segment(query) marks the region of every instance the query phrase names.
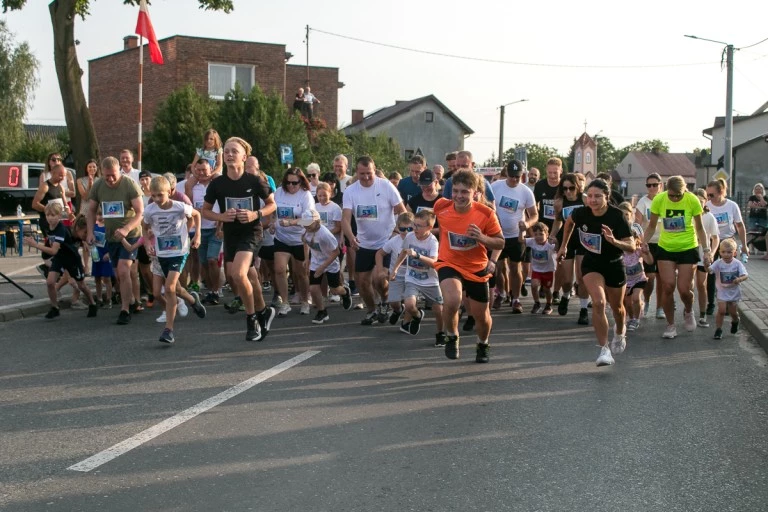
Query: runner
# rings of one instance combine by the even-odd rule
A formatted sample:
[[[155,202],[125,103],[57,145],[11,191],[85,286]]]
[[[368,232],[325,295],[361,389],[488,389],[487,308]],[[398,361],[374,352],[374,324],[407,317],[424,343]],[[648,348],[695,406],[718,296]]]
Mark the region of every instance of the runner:
[[[661,230],[657,230],[652,238],[648,243],[649,251],[654,258],[653,263],[643,262],[643,270],[647,277],[647,282],[644,291],[645,306],[644,307],[644,315],[647,315],[650,307],[650,298],[653,293],[655,284],[657,303],[656,318],[665,318],[663,309],[661,305],[659,290],[660,285],[656,278],[658,270],[658,266],[655,260],[656,254],[658,250],[658,242]],[[657,194],[663,191],[663,184],[661,177],[658,173],[651,173],[646,177],[645,184],[647,190],[647,194],[638,200],[635,209],[635,222],[641,225],[642,229],[646,232],[649,222],[651,213],[650,212],[651,203]]]
[[[562,160],[556,157],[548,158],[546,166],[546,179],[541,179],[537,181],[534,187],[534,196],[536,203],[538,214],[538,219],[546,225],[551,233],[553,230],[553,226],[555,218],[555,201],[560,185],[562,173]],[[559,291],[562,285],[560,281],[561,276],[557,272],[554,285],[553,302],[559,305]]]
[[[459,359],[459,335],[458,331],[459,311],[464,291],[468,297],[469,312],[476,321],[478,338],[476,353],[476,362],[485,363],[489,361],[489,339],[492,323],[490,313],[488,280],[494,272],[497,258],[505,244],[501,228],[493,208],[477,203],[474,199],[474,192],[479,186],[479,176],[470,170],[459,170],[453,176],[453,196],[451,200],[441,198],[435,204],[434,210],[441,227],[438,260],[435,264],[444,301],[443,313],[444,331],[446,335],[445,355],[450,359]],[[493,250],[492,257],[488,257],[487,250]]]
[[[720,242],[717,221],[706,205],[708,199],[706,189],[700,188],[695,192],[703,208],[702,223],[705,231],[706,237],[709,242],[710,254],[714,254],[718,250]],[[709,271],[702,264],[698,264],[695,278],[700,314],[698,322],[698,327],[709,327],[707,316],[708,297],[709,293],[707,288]],[[698,246],[700,263],[702,263],[704,254],[702,246]]]
[[[613,365],[614,361],[612,356],[622,353],[626,346],[625,310],[623,304],[626,282],[625,268],[622,258],[623,252],[635,251],[635,241],[631,235],[630,228],[620,209],[608,204],[610,189],[603,180],[596,179],[587,186],[586,207],[575,209],[566,221],[562,247],[558,250],[558,259],[563,259],[567,252],[568,243],[574,230],[578,232],[578,238],[584,250],[584,256],[582,260],[582,278],[592,300],[593,308],[593,327],[601,349],[596,362],[597,366]],[[606,300],[610,306],[615,320],[613,341],[608,346],[609,325],[606,315]]]

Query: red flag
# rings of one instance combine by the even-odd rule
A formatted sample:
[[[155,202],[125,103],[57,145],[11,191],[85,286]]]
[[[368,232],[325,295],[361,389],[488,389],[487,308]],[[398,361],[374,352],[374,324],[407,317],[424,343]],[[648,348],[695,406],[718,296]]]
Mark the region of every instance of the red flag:
[[[150,58],[153,63],[158,64],[163,64],[164,62],[161,50],[150,19],[146,2],[145,0],[141,0],[140,5],[140,9],[136,27],[135,33],[147,39],[150,52]]]

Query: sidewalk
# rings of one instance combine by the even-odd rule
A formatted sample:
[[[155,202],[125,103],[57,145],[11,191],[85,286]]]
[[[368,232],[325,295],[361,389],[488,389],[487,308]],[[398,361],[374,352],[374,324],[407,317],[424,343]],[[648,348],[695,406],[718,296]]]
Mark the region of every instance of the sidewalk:
[[[762,347],[768,352],[768,261],[762,260],[762,256],[751,256],[746,266],[750,278],[741,285],[743,299],[739,306],[742,324]]]
[[[23,257],[19,257],[16,253],[7,253],[6,257],[0,257],[0,271],[34,296],[30,298],[0,276],[0,322],[20,319],[43,314],[49,309],[49,304],[45,282],[43,278],[34,267],[42,262],[40,254],[33,250],[25,253]],[[70,305],[68,300],[61,300],[61,307],[66,308]]]

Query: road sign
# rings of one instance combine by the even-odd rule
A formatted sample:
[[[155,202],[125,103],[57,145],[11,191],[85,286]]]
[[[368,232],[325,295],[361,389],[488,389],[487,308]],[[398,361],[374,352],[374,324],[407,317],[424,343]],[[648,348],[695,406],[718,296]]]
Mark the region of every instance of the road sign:
[[[289,164],[293,164],[294,160],[292,145],[288,144],[281,144],[280,147],[281,163],[284,165]]]
[[[720,169],[713,175],[713,179],[716,180],[722,179],[726,181],[727,182],[729,178],[729,177],[728,173],[723,170],[725,169]]]

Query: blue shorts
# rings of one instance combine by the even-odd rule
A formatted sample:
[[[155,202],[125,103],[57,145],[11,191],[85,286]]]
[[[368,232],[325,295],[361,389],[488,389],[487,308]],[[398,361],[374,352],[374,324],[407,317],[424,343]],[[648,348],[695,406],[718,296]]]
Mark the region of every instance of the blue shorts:
[[[116,268],[119,260],[128,260],[135,261],[138,253],[138,249],[129,252],[124,247],[121,242],[107,242],[107,248],[110,256],[110,260],[113,268]],[[134,245],[138,241],[138,237],[126,237],[125,239],[130,245]]]
[[[201,229],[201,234],[200,245],[198,249],[198,253],[200,261],[218,260],[222,245],[222,240],[216,237],[216,228],[211,228],[207,229]]]
[[[99,261],[97,262],[93,262],[92,265],[91,275],[95,278],[106,277],[111,277],[115,276],[113,267],[109,261]]]
[[[180,256],[166,257],[159,257],[157,258],[161,268],[164,276],[167,278],[170,272],[176,272],[181,273],[184,267],[188,254]]]

